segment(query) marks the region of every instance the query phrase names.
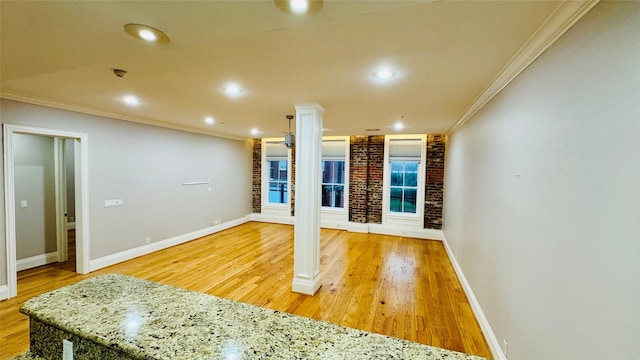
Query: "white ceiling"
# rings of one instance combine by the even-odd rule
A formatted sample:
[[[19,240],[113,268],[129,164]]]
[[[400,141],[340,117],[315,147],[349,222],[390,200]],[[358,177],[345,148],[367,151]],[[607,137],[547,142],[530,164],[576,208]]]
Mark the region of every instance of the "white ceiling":
[[[397,133],[391,126],[404,115],[405,133],[446,133],[560,3],[551,1],[325,1],[324,8],[316,15],[296,16],[284,14],[270,1],[4,1],[0,2],[1,49],[0,88],[2,97],[18,99],[130,120],[237,138],[249,138],[252,127],[261,130],[260,137],[280,136],[287,128],[286,114],[295,114],[294,103],[319,103],[326,108],[324,116],[325,135],[356,135]],[[126,23],[141,23],[161,29],[172,39],[169,44],[149,44],[128,35],[122,28]],[[386,82],[372,78],[371,74],[381,66],[389,66],[398,74]],[[240,97],[231,98],[221,90],[232,80],[245,89]],[[134,108],[126,106],[121,98],[131,93],[142,99],[143,104]],[[110,68],[125,68],[129,73],[123,78],[115,78]],[[206,125],[203,119],[210,115],[223,124]],[[378,132],[365,132],[370,128],[380,128]]]

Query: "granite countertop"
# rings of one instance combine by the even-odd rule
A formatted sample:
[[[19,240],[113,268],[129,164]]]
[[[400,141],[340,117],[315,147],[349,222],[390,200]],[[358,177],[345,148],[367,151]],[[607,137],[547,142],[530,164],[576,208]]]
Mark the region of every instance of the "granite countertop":
[[[271,310],[122,275],[110,274],[90,279],[41,295],[26,302],[20,310],[24,314],[73,334],[92,340],[105,346],[118,348],[136,357],[163,359],[388,359],[456,359],[474,360],[481,358],[315,320]]]
[[[11,360],[46,360],[42,358],[29,352],[26,352],[28,353],[22,354],[12,358]]]

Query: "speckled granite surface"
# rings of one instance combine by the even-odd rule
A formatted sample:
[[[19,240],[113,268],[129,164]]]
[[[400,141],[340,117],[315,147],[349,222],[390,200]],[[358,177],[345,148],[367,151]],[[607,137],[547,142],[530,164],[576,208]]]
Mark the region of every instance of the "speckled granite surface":
[[[26,352],[28,353],[22,354],[12,358],[11,360],[47,360],[43,358],[33,354],[30,352]]]
[[[104,346],[129,358],[150,359],[381,359],[456,359],[475,360],[481,358],[419,344],[240,303],[117,274],[96,277],[34,298],[22,305],[21,312],[31,317],[34,328],[40,327],[38,334],[33,331],[31,337],[50,336],[56,339],[42,349],[31,348],[32,352],[52,358],[61,358],[61,350],[59,330],[88,341],[81,346],[84,358],[104,358]]]

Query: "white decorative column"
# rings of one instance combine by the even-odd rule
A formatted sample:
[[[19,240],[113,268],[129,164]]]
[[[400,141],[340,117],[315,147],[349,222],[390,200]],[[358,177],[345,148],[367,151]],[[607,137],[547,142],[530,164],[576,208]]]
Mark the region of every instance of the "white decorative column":
[[[292,291],[313,296],[320,286],[320,220],[321,198],[321,175],[322,131],[323,127],[322,116],[324,109],[317,104],[306,104],[304,105],[296,105],[295,178],[295,216],[294,239],[294,275],[292,285]]]

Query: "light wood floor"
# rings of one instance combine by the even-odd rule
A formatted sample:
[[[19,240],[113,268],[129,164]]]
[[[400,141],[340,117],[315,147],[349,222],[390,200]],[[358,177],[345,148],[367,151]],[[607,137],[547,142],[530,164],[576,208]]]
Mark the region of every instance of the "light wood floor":
[[[490,352],[441,242],[325,229],[321,233],[321,266],[322,286],[314,297],[291,293],[293,258],[293,226],[259,223],[248,223],[231,229],[103,269],[87,275],[74,274],[69,263],[55,264],[24,271],[18,274],[18,297],[0,302],[0,358],[5,359],[28,350],[28,318],[17,311],[23,302],[42,293],[98,275],[108,273],[120,273],[247,303],[342,325],[490,358]]]

